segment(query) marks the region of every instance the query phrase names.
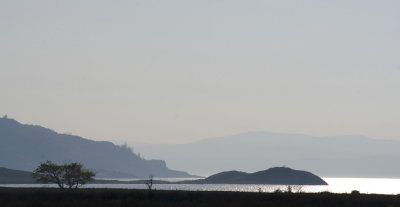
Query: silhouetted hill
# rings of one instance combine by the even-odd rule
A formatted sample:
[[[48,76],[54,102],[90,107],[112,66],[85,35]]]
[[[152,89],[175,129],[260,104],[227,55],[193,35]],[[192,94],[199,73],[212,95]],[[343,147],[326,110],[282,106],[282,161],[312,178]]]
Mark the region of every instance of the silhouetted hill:
[[[296,170],[285,167],[276,167],[265,170],[253,173],[248,173],[236,171],[231,171],[223,172],[216,174],[210,176],[204,179],[195,180],[189,181],[183,181],[178,183],[208,184],[263,184],[286,185],[328,185],[325,181],[319,177],[309,172]]]
[[[194,182],[203,183],[223,183],[230,184],[239,183],[244,177],[248,175],[247,173],[238,171],[225,171],[227,172],[223,172],[212,175],[204,179],[194,181]]]
[[[0,184],[22,184],[35,183],[34,179],[31,176],[31,172],[16,170],[0,167]]]
[[[165,159],[171,167],[186,170],[199,175],[208,175],[227,170],[234,169],[241,171],[256,171],[260,170],[260,166],[280,166],[284,165],[297,169],[303,169],[311,171],[321,176],[348,177],[400,177],[400,165],[396,164],[400,158],[400,141],[379,140],[361,136],[348,136],[320,137],[297,134],[282,134],[262,132],[249,132],[226,137],[212,138],[186,144],[145,145],[147,144],[134,143],[135,149],[140,151],[142,155],[148,157]]]
[[[192,177],[187,173],[168,169],[164,160],[146,160],[132,152],[130,148],[121,146],[117,146],[110,142],[102,141],[95,141],[76,136],[56,133],[55,131],[40,126],[28,125],[24,125],[12,119],[4,117],[0,119],[0,166],[15,169],[30,171],[34,170],[40,163],[49,160],[59,163],[66,162],[81,162],[85,167],[97,172],[97,177],[148,177],[150,173],[158,177]]]

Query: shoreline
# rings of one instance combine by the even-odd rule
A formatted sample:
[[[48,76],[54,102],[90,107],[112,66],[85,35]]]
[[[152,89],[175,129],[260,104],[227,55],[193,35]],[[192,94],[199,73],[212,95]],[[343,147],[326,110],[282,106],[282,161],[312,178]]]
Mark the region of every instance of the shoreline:
[[[239,206],[310,206],[400,206],[400,195],[367,194],[363,194],[355,192],[348,194],[342,193],[340,194],[327,192],[315,193],[299,193],[277,192],[272,193],[256,192],[237,192],[215,191],[194,191],[172,190],[152,190],[126,189],[106,189],[100,188],[96,189],[92,188],[72,189],[42,188],[14,188],[0,187],[0,202],[4,207],[13,206],[39,206],[43,207],[52,206],[58,206],[62,207],[67,206],[75,207],[82,206],[88,207],[93,206],[99,207],[106,206],[206,206],[230,206],[234,207]]]

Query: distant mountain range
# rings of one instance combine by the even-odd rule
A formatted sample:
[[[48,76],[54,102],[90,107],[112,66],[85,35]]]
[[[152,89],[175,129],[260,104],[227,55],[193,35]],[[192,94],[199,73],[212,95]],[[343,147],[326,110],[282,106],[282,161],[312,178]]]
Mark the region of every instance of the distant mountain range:
[[[136,143],[131,144],[146,157],[161,158],[165,159],[171,167],[186,170],[199,175],[208,175],[223,171],[235,170],[246,171],[256,171],[273,166],[288,166],[297,169],[302,169],[313,172],[321,176],[332,177],[400,177],[400,141],[378,140],[362,136],[343,136],[319,137],[297,134],[282,134],[262,132],[249,132],[226,137],[212,138],[186,144],[172,144],[156,145]]]
[[[48,160],[59,163],[68,162],[81,162],[85,167],[97,172],[97,177],[122,177],[126,178],[139,177],[147,177],[151,174],[157,177],[194,177],[186,172],[172,170],[167,167],[165,161],[161,160],[146,160],[134,153],[130,148],[122,146],[117,146],[110,142],[102,141],[95,141],[76,136],[64,134],[60,134],[54,131],[40,126],[26,125],[20,123],[13,119],[5,117],[0,118],[0,166],[15,169],[29,171],[33,171],[40,163]]]

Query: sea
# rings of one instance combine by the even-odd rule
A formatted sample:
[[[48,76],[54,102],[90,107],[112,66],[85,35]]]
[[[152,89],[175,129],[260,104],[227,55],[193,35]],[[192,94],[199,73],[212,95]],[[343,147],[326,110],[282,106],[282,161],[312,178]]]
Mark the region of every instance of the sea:
[[[320,192],[343,193],[350,193],[353,191],[359,191],[360,193],[375,194],[400,194],[400,179],[394,178],[340,178],[322,177],[329,185],[325,186],[297,185],[292,186],[282,185],[269,185],[225,184],[154,184],[152,189],[159,190],[176,190],[199,191],[224,191],[247,192],[269,192],[280,191],[285,192],[289,190],[292,192]],[[145,189],[148,187],[144,184],[87,184],[81,187],[84,188],[110,188],[133,189]],[[56,188],[57,186],[53,184],[3,184],[2,187],[24,187],[28,188],[33,187],[52,187]],[[164,179],[162,180],[172,181],[185,180],[185,178],[179,179],[173,178],[175,179]],[[126,180],[134,180],[132,179],[123,179]]]

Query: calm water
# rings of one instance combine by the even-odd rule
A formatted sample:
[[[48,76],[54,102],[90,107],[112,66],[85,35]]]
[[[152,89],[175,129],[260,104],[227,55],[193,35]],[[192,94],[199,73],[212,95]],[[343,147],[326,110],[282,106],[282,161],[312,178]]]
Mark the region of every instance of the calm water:
[[[320,192],[327,191],[337,193],[348,193],[354,190],[358,190],[362,193],[391,194],[400,194],[400,179],[372,178],[323,178],[330,186],[292,186],[292,191],[295,192],[301,191],[302,192]],[[153,188],[161,190],[170,190],[211,191],[229,191],[252,192],[272,192],[278,189],[285,191],[287,190],[287,186],[273,185],[243,185],[223,184],[225,185],[217,184],[155,184]],[[143,184],[89,184],[84,186],[87,188],[114,188],[137,189],[144,189],[147,187]],[[0,186],[15,187],[58,187],[54,185],[32,184],[19,184],[17,185],[0,185]]]

